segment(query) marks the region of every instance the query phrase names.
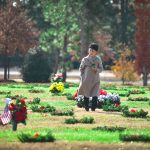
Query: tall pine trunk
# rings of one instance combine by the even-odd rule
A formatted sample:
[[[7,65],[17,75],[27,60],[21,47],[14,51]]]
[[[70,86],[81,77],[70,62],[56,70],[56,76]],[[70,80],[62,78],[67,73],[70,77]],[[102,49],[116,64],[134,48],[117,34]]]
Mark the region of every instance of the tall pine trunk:
[[[80,32],[81,48],[81,58],[85,57],[88,53],[89,38],[89,33],[88,29],[89,25],[89,21],[87,20],[89,20],[88,16],[88,12],[86,8],[85,7],[82,11],[82,16],[79,20],[80,26],[81,31]]]
[[[147,86],[148,77],[147,68],[146,66],[143,66],[143,86]]]
[[[83,23],[80,24],[81,30],[80,34],[81,44],[81,56],[82,58],[86,56],[88,52],[88,36],[86,30],[86,25],[85,27]]]
[[[7,81],[8,79],[8,56],[5,52],[4,57],[4,80]]]
[[[128,0],[121,0],[121,24],[122,30],[121,41],[123,44],[127,44],[128,43],[127,34],[127,24],[128,18],[127,20],[128,16]]]
[[[64,83],[66,80],[67,75],[66,62],[66,56],[67,50],[68,40],[68,36],[69,35],[65,34],[64,39],[63,53],[63,67],[62,65],[63,69],[62,67],[63,71],[62,70],[63,78]]]
[[[57,49],[54,53],[55,62],[54,66],[53,71],[55,74],[57,73],[59,61],[59,55],[60,51],[58,50]]]

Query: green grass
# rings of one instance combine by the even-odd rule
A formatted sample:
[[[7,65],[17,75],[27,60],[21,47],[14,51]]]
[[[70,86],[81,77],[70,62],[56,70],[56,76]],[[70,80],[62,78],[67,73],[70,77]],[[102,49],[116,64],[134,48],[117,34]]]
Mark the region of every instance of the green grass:
[[[70,108],[70,109],[75,107],[76,106],[76,102],[74,101],[63,101],[60,100],[56,101],[52,101],[46,102],[42,102],[39,104],[44,105],[49,104],[50,105],[58,108],[59,109],[66,109]]]
[[[17,135],[22,132],[41,133],[46,132],[50,130],[57,140],[68,141],[85,141],[105,143],[121,143],[119,136],[120,132],[114,132],[100,131],[92,130],[93,127],[99,126],[104,126],[107,124],[111,125],[113,122],[116,126],[120,126],[124,125],[124,127],[129,126],[128,124],[132,122],[132,129],[128,129],[123,132],[128,132],[139,133],[150,134],[150,130],[148,126],[149,121],[145,119],[133,118],[125,118],[120,114],[115,115],[115,113],[113,117],[113,112],[109,113],[110,112],[104,113],[99,113],[96,117],[92,114],[97,124],[87,125],[78,124],[72,125],[65,125],[64,120],[68,117],[52,116],[49,114],[45,114],[48,116],[44,116],[44,114],[38,113],[32,113],[30,110],[28,114],[27,126],[22,125],[18,125],[18,129],[15,133],[11,129],[11,125],[3,126],[5,127],[0,126],[0,143],[5,141],[8,142],[17,142],[18,140]],[[12,84],[0,84],[0,91],[11,91],[11,95],[16,95],[16,94],[25,96],[29,100],[33,100],[33,98],[39,97],[41,100],[40,105],[44,105],[44,106],[48,104],[62,110],[72,109],[76,109],[76,102],[71,100],[67,100],[65,96],[53,96],[49,91],[48,93],[48,88],[51,84],[22,84],[24,83],[18,84],[14,83]],[[143,102],[127,101],[127,97],[121,97],[121,105],[127,105],[129,108],[150,109],[149,102]],[[150,97],[150,90],[146,89],[147,88],[141,87],[147,92],[144,94],[132,94],[129,96],[136,97],[141,96]],[[0,113],[4,108],[5,104],[4,102],[5,94],[0,94]],[[44,93],[30,93],[29,90],[34,87],[38,87],[44,90]],[[78,87],[76,86],[74,87],[66,88],[64,93],[69,93],[74,94]],[[117,93],[117,91],[122,91],[122,87],[118,85],[117,90],[107,90],[108,93],[113,92]],[[77,109],[77,113],[75,117],[80,118],[82,117]],[[138,89],[133,87],[125,87],[131,89]],[[86,113],[83,108],[84,115],[85,117]],[[30,105],[28,105],[28,109],[30,109]],[[142,128],[139,126],[143,125]],[[92,112],[87,112],[90,113]]]
[[[144,134],[142,133],[149,135],[150,133],[150,132],[149,128],[141,129],[138,130],[134,129],[127,129],[123,132],[112,132],[95,130],[82,128],[43,128],[45,127],[38,129],[35,128],[33,129],[28,128],[23,130],[24,133],[29,133],[29,132],[33,134],[33,135],[36,133],[45,133],[49,131],[51,131],[54,136],[57,139],[55,140],[76,141],[88,141],[92,142],[109,143],[119,143],[121,142],[119,138],[119,134],[122,133],[139,134]],[[17,132],[13,132],[9,130],[1,132],[0,133],[0,139],[2,139],[6,142],[17,142],[18,140],[17,136],[23,131],[19,130]]]
[[[149,109],[150,107],[149,102],[143,102],[129,101],[122,101],[121,104],[124,105],[128,106],[130,108],[137,108],[146,109],[144,108]]]

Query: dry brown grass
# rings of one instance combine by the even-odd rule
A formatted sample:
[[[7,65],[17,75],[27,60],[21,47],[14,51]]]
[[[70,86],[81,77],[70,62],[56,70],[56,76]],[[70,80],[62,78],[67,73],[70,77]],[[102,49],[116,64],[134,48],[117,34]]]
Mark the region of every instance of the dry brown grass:
[[[91,128],[99,126],[119,126],[123,127],[139,129],[142,128],[150,128],[150,124],[146,119],[142,118],[131,118],[123,117],[120,112],[106,112],[100,109],[96,109],[95,113],[91,111],[87,112],[82,108],[79,108],[75,107],[74,114],[75,112],[75,117],[78,119],[82,118],[84,116],[93,116],[95,120],[95,123],[93,124],[82,124],[80,123],[72,125],[64,124],[65,117],[66,118],[68,118],[68,116],[52,116],[49,114],[41,114],[41,118],[29,118],[27,122],[28,122],[28,126],[27,124],[26,128],[37,128],[48,127],[52,128],[69,127],[78,127]],[[34,113],[33,112],[29,112],[28,116],[29,115]],[[19,129],[21,127],[20,125]]]
[[[8,143],[10,144],[6,143],[0,144],[0,150],[150,150],[150,144],[146,143],[131,143],[113,144],[103,144],[91,142],[64,142],[56,141],[58,142],[50,143],[24,143],[26,144],[18,143],[12,143],[14,144]]]

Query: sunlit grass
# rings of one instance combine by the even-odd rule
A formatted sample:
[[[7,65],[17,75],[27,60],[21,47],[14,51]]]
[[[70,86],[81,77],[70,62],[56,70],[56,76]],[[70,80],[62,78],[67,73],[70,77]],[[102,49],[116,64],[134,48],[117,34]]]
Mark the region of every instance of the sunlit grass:
[[[99,130],[95,130],[84,128],[46,128],[44,127],[39,129],[33,128],[35,129],[30,128],[26,129],[26,127],[23,131],[19,130],[17,132],[13,132],[9,130],[8,130],[1,132],[0,130],[0,139],[3,139],[3,141],[10,142],[14,142],[18,141],[18,137],[17,139],[18,134],[22,133],[22,132],[26,133],[30,133],[34,135],[36,133],[40,133],[38,134],[49,132],[49,131],[52,132],[52,133],[56,139],[56,140],[69,141],[88,141],[92,142],[109,143],[120,143],[119,135],[121,132],[116,131],[116,132],[103,131]],[[127,129],[124,131],[122,133],[142,134],[150,134],[150,132],[149,128],[144,128],[146,129]]]
[[[150,108],[149,102],[144,102],[146,101],[141,102],[140,100],[140,102],[132,101],[122,101],[122,103],[120,104],[128,106],[130,108],[140,108],[138,109],[142,108],[140,109],[149,108]]]
[[[89,125],[76,124],[74,125],[65,125],[64,122],[65,117],[55,116],[51,116],[50,113],[45,114],[43,113],[33,113],[30,108],[30,104],[27,104],[28,108],[28,117],[26,126],[18,124],[18,130],[14,133],[11,128],[12,128],[11,124],[4,126],[0,126],[0,143],[4,141],[9,142],[17,142],[18,140],[17,135],[22,132],[32,132],[30,133],[43,132],[52,131],[57,140],[68,141],[88,141],[104,143],[120,143],[119,136],[119,132],[115,132],[97,131],[92,130],[92,127],[109,125],[116,126],[121,126],[133,128],[132,129],[128,129],[124,132],[142,132],[145,134],[150,134],[150,127],[148,119],[138,118],[126,118],[119,114],[112,112],[96,112],[95,114],[92,112],[88,112],[88,116],[90,115],[94,117],[95,121],[95,124]],[[62,110],[72,109],[76,110],[75,117],[80,118],[87,115],[87,112],[79,110],[76,107],[76,102],[71,100],[67,100],[66,96],[54,96],[48,91],[49,83],[45,84],[25,84],[23,83],[19,84],[13,83],[11,84],[0,84],[0,91],[11,91],[11,95],[22,95],[27,97],[26,101],[32,100],[37,97],[41,99],[40,105],[50,105]],[[121,105],[126,105],[130,108],[149,109],[150,107],[149,102],[143,102],[127,101],[127,97],[121,97]],[[142,87],[147,92],[144,94],[132,94],[129,96],[136,97],[140,96],[143,97],[150,97],[150,89]],[[7,96],[4,94],[0,94],[0,112],[2,112],[5,106],[4,99]],[[34,87],[38,87],[44,90],[44,93],[30,93],[29,90]],[[66,88],[63,93],[69,93],[73,95],[77,89],[77,86],[74,87]],[[116,94],[123,86],[118,86],[118,90],[107,90],[108,93],[115,91]],[[129,89],[136,89],[138,88],[129,87]]]

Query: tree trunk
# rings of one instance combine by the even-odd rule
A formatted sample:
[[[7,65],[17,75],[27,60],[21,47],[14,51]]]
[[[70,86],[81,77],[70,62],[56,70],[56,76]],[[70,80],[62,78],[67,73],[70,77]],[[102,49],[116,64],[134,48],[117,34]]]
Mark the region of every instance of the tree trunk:
[[[6,53],[4,56],[4,80],[7,81],[8,79],[8,55]]]
[[[147,68],[146,66],[143,66],[143,86],[147,86],[148,77]]]
[[[125,80],[123,76],[122,78],[122,84],[124,85],[125,84]]]
[[[88,16],[88,12],[85,7],[82,11],[82,18],[81,16],[79,21],[80,25],[80,29],[81,29],[80,33],[81,47],[81,58],[85,57],[88,53],[89,38],[89,30],[88,29],[89,23],[88,19],[89,20]]]
[[[9,79],[10,75],[10,58],[8,56],[7,67],[8,70],[7,75],[7,79]]]
[[[55,62],[55,63],[53,71],[55,74],[57,73],[59,60],[59,50],[57,50],[54,52]]]
[[[62,65],[63,69],[62,67],[63,71],[62,69],[63,79],[64,83],[66,80],[67,75],[66,68],[66,64],[65,66],[66,62],[66,58],[67,48],[68,42],[68,38],[67,34],[65,34],[64,39],[63,53],[63,67]]]
[[[81,56],[82,58],[86,56],[88,52],[88,36],[85,28],[84,23],[82,23],[80,24],[81,30],[80,34],[81,44]]]
[[[122,30],[121,41],[123,44],[127,44],[127,32],[126,34],[127,30],[127,22],[128,8],[128,0],[121,0],[121,22]]]

